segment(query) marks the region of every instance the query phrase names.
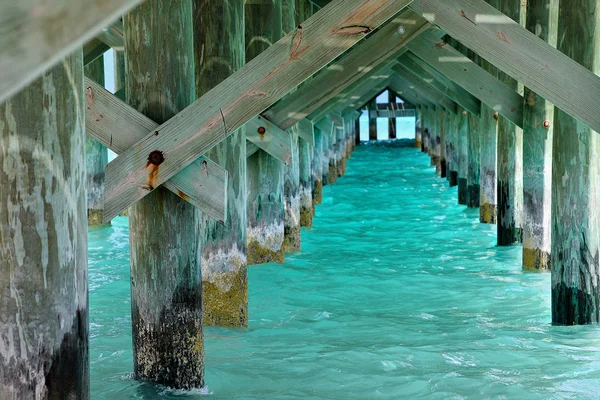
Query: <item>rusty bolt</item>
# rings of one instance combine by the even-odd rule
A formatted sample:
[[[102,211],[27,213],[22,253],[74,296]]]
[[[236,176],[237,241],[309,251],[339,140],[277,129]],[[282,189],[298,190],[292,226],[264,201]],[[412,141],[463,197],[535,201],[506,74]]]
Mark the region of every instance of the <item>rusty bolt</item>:
[[[544,120],[543,125],[543,126],[545,129],[549,129],[551,125],[551,122],[548,120]]]
[[[398,26],[397,31],[400,36],[404,35],[406,32],[406,30],[404,26],[403,25],[399,25],[401,26]]]
[[[266,133],[266,129],[265,128],[261,126],[262,127],[259,127],[257,131],[260,135],[264,135]]]
[[[165,159],[162,151],[156,150],[150,153],[147,161],[154,165],[159,165],[163,163]]]
[[[497,120],[499,119],[499,115],[496,111],[493,116],[494,119]]]

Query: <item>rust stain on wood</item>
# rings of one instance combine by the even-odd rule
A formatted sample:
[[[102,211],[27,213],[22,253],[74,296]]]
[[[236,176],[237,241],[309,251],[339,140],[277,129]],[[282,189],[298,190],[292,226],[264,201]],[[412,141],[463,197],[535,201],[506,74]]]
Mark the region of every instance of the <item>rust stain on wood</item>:
[[[88,86],[86,89],[86,98],[87,102],[89,105],[93,105],[94,103],[94,94],[92,88]],[[89,107],[88,108],[89,110]]]
[[[507,43],[509,43],[504,33],[500,31],[498,31],[497,36],[499,39]]]
[[[158,177],[160,166],[165,160],[163,152],[158,150],[155,150],[150,153],[148,157],[148,161],[145,168],[150,168],[149,173],[148,171],[147,187],[145,186],[143,187],[147,190],[153,190],[158,184]]]
[[[474,25],[477,25],[474,21],[469,18],[464,11],[464,10],[461,9],[459,13],[460,16],[464,18],[470,22]]]
[[[190,200],[189,196],[185,194],[185,193],[180,190],[178,190],[178,196],[184,200],[188,201]]]

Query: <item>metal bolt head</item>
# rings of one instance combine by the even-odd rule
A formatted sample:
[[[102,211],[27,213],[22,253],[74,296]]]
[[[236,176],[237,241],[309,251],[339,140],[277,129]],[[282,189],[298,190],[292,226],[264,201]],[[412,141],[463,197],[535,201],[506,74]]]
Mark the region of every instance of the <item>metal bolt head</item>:
[[[493,116],[493,118],[497,121],[499,119],[499,115],[498,112],[495,112]]]
[[[398,34],[402,36],[403,35],[406,33],[406,30],[404,26],[403,25],[399,25],[401,26],[398,26],[397,30]]]
[[[260,135],[264,135],[266,133],[266,129],[265,128],[261,126],[262,127],[259,127],[257,131]]]
[[[548,120],[544,120],[543,125],[543,126],[545,129],[549,129],[551,125],[551,122]]]

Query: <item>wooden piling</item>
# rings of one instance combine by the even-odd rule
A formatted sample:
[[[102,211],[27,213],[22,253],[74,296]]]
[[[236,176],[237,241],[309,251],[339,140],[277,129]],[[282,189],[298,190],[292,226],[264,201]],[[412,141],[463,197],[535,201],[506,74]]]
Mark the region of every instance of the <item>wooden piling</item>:
[[[447,113],[446,128],[446,135],[448,139],[447,153],[448,163],[449,164],[448,171],[449,169],[448,176],[449,186],[453,187],[458,185],[458,166],[459,162],[458,153],[458,133],[456,120],[456,116],[450,112]]]
[[[523,141],[523,268],[531,270],[550,270],[551,230],[552,163],[552,154],[554,105],[528,88],[524,89]],[[557,43],[558,21],[558,0],[529,0],[527,5],[526,28],[556,48]]]
[[[0,251],[0,366],[0,399],[89,399],[88,318],[88,302],[85,144],[84,119],[83,55],[79,49],[0,106],[0,236],[2,240]]]
[[[103,226],[104,187],[104,169],[108,161],[108,150],[105,146],[89,135],[86,135],[86,164],[88,205],[87,209],[89,226]],[[101,56],[96,59],[84,67],[84,75],[103,86],[105,85],[104,68],[104,57]]]
[[[510,245],[521,241],[522,235],[521,222],[522,190],[522,130],[504,116],[500,115],[498,122],[497,177],[497,242],[499,246]],[[500,11],[517,22],[520,20],[520,12],[521,2],[517,0],[500,0]],[[514,90],[519,91],[519,83],[501,70],[498,75],[499,79]]]
[[[440,144],[440,175],[443,179],[447,177],[447,168],[446,137],[446,126],[445,122],[447,113],[445,110],[441,109],[438,117],[439,119]]]
[[[457,125],[458,147],[458,204],[467,205],[468,193],[468,169],[469,165],[468,154],[468,132],[470,128],[467,113],[462,107],[458,107],[458,112],[456,120]]]
[[[246,189],[246,139],[245,130],[243,126],[212,149],[205,155],[228,171],[227,192],[227,217],[224,223],[203,216],[202,231],[202,278],[204,323],[208,325],[227,326],[248,326],[247,232]],[[225,2],[218,2],[207,0],[193,0],[195,78],[196,98],[200,97],[244,65],[245,59],[244,25],[243,21],[244,9],[243,0],[232,0]]]
[[[313,187],[314,183],[313,179],[313,146],[301,138],[299,141],[299,177],[300,185],[299,189],[300,195],[300,225],[303,226],[308,227],[312,226],[313,210]],[[310,130],[310,135],[313,135],[313,126],[311,122],[307,124],[299,124],[297,129],[305,129]]]
[[[378,105],[377,104],[376,98],[372,98],[369,102],[367,106],[369,115],[369,141],[376,141],[378,137],[377,128],[377,119],[376,114]]]
[[[324,136],[319,128],[314,127],[314,141],[312,165],[313,179],[313,216],[314,214],[314,206],[322,203],[323,180],[324,178],[323,170],[324,158]]]
[[[554,118],[552,181],[552,242],[551,246],[552,302],[552,323],[556,325],[574,325],[600,322],[600,287],[598,283],[600,231],[599,225],[600,185],[600,138],[599,134],[556,107]],[[600,49],[600,26],[597,22],[600,5],[599,0],[573,0],[559,10],[558,37],[558,49],[596,74],[600,74],[600,65],[597,61]]]
[[[480,206],[480,171],[481,167],[480,162],[480,119],[476,116],[469,112],[467,116],[469,129],[467,133],[468,149],[467,187],[467,206],[471,208],[476,208]]]
[[[247,202],[248,224],[247,234],[248,250],[248,264],[252,265],[270,262],[284,263],[283,243],[284,239],[284,164],[261,149],[247,159]],[[250,61],[282,37],[282,7],[281,2],[269,0],[256,1],[252,0],[246,0],[244,5],[245,17],[245,35],[246,63]]]
[[[415,147],[421,149],[422,149],[422,109],[423,107],[419,105],[416,110],[416,123],[415,130],[416,128],[415,135]]]
[[[196,208],[160,186],[147,196],[130,207],[131,294],[134,378],[163,384],[170,387],[186,389],[202,387],[204,383],[202,304],[202,290],[200,260],[200,217]],[[126,65],[126,98],[128,103],[158,123],[163,123],[195,100],[193,50],[192,1],[149,0],[124,17]],[[149,156],[149,163],[158,171],[163,154]]]

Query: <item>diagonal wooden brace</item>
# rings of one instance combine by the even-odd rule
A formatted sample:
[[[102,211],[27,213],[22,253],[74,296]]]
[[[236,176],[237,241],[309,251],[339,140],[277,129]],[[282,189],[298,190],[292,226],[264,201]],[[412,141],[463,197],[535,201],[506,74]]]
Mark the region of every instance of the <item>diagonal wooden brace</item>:
[[[117,154],[121,153],[132,145],[149,131],[157,128],[158,124],[117,98],[101,86],[85,77],[86,109],[86,133],[92,136]],[[203,155],[164,184],[164,187],[196,207],[209,216],[222,223],[226,220],[227,191],[228,175],[226,170]],[[105,217],[105,222],[109,222],[112,217]]]
[[[313,125],[311,121],[306,118],[302,118],[298,123],[298,127],[299,137],[307,143],[312,146],[314,146],[314,136]]]
[[[262,116],[258,116],[246,123],[246,139],[258,148],[263,150],[269,154],[287,165],[291,162],[292,142],[291,137],[288,132],[282,130]]]
[[[105,171],[105,214],[110,218],[144,197],[159,185],[165,182],[247,122],[279,100],[283,96],[403,9],[412,0],[334,0],[303,23],[185,109],[137,142],[109,164]],[[159,166],[148,165],[148,157],[154,152],[160,152],[163,156]]]

